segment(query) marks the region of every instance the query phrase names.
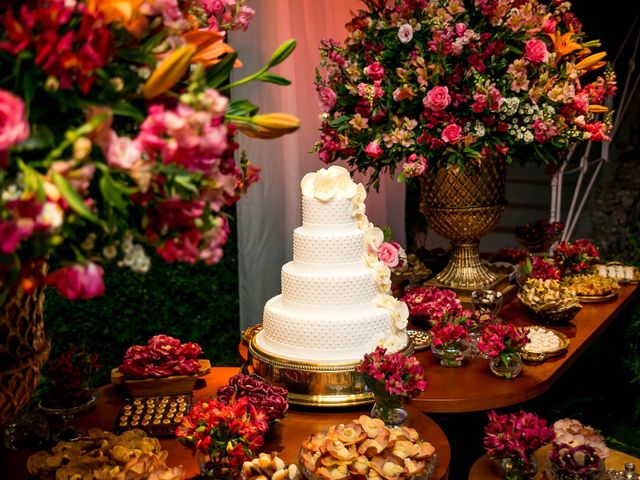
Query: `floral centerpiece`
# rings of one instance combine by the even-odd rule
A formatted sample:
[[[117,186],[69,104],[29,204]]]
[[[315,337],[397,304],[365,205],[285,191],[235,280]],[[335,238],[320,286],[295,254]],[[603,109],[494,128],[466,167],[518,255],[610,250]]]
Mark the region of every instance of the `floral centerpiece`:
[[[598,261],[600,257],[598,249],[593,243],[586,239],[578,239],[573,242],[567,241],[560,242],[556,247],[554,253],[554,259],[555,263],[562,271],[562,275],[584,274],[589,273],[591,266]]]
[[[516,377],[520,374],[523,365],[520,353],[525,345],[530,341],[525,330],[515,328],[513,325],[501,323],[503,324],[490,324],[485,327],[478,345],[478,349],[488,357],[491,370],[496,375],[509,379]]]
[[[552,243],[558,239],[564,229],[564,224],[558,221],[550,222],[546,219],[542,219],[535,222],[517,226],[514,229],[514,233],[518,241],[532,251],[546,251],[550,248]]]
[[[257,114],[259,108],[243,99],[228,100],[230,88],[253,80],[285,85],[290,82],[268,71],[287,57],[296,46],[293,40],[282,45],[259,72],[229,84],[224,84],[232,68],[241,65],[236,51],[225,41],[228,30],[246,29],[254,13],[242,0],[205,1],[149,0],[51,0],[3,3],[0,12],[0,164],[0,304],[18,286],[31,293],[38,285],[51,284],[70,299],[85,299],[104,293],[102,262],[112,261],[140,272],[150,268],[143,244],[153,249],[166,261],[218,263],[230,229],[224,206],[234,204],[258,177],[259,169],[242,157],[235,161],[237,130],[254,137],[271,138],[296,130],[298,119],[284,114]],[[40,265],[52,253],[62,265],[45,277]]]
[[[540,418],[535,414],[522,411],[514,413],[500,415],[493,411],[488,413],[488,422],[484,430],[484,448],[492,459],[497,461],[506,479],[511,480],[534,478],[538,468],[534,453],[540,447],[551,442],[554,437],[553,429],[547,426],[546,420]]]
[[[539,256],[527,257],[518,265],[519,281],[523,285],[527,278],[531,278],[545,280],[549,279],[556,280],[561,280],[561,271],[555,264],[554,260],[550,258],[544,258]]]
[[[228,385],[221,387],[217,390],[216,398],[223,403],[229,403],[234,398],[247,398],[253,406],[266,414],[268,423],[284,418],[288,409],[287,390],[281,387],[271,385],[259,379],[252,376],[239,373],[230,378]]]
[[[389,425],[400,425],[408,421],[408,413],[403,407],[404,401],[425,390],[427,383],[424,377],[424,371],[417,359],[413,356],[407,356],[399,352],[390,354],[384,348],[378,347],[374,351],[365,355],[362,362],[356,367],[356,371],[363,375],[366,384],[375,397],[375,404],[371,413],[373,418],[379,418]]]
[[[233,397],[226,403],[218,399],[204,399],[195,404],[188,415],[184,416],[176,431],[178,440],[199,454],[200,469],[205,478],[239,478],[240,469],[245,461],[250,460],[264,443],[264,435],[268,429],[268,419],[266,413],[253,405],[248,397],[237,398]]]
[[[66,408],[78,406],[87,402],[93,394],[91,379],[94,372],[100,367],[97,354],[88,352],[82,348],[72,346],[49,361],[46,368],[47,388],[41,403],[48,408]]]
[[[389,170],[392,174],[400,165],[402,178],[415,177],[448,164],[461,166],[478,162],[490,155],[498,155],[507,160],[518,158],[554,163],[576,142],[582,140],[604,141],[611,126],[610,117],[598,119],[597,114],[608,110],[602,105],[606,96],[615,92],[615,77],[610,68],[596,78],[586,74],[604,65],[605,52],[594,53],[599,41],[588,41],[579,20],[570,12],[570,2],[513,1],[497,2],[486,0],[473,1],[427,0],[403,1],[365,0],[366,9],[358,11],[347,25],[348,35],[343,44],[332,40],[323,41],[320,49],[322,61],[315,81],[324,115],[321,137],[316,146],[320,159],[327,163],[346,158],[354,169],[370,174],[370,184],[378,185],[380,173]]]
[[[610,454],[605,442],[604,437],[591,427],[583,425],[579,420],[565,418],[555,422],[553,426],[555,437],[552,448],[547,455],[547,465],[546,472],[550,480],[597,480],[603,477],[606,471],[605,464],[605,458]]]
[[[470,313],[463,308],[460,300],[454,291],[446,289],[441,289],[437,287],[414,287],[406,292],[399,300],[407,304],[410,314],[414,320],[430,325],[443,319],[446,315],[455,316],[462,316]]]
[[[445,314],[442,318],[432,323],[432,327],[430,332],[432,340],[432,351],[439,359],[442,366],[449,367],[458,367],[462,365],[464,345],[468,341],[469,335],[469,315],[463,315]]]
[[[151,337],[146,345],[135,345],[126,350],[123,362],[119,368],[120,372],[128,379],[160,378],[175,375],[192,375],[198,372],[200,364],[197,358],[202,353],[202,349],[197,343],[187,342],[183,343],[178,339],[162,334]]]

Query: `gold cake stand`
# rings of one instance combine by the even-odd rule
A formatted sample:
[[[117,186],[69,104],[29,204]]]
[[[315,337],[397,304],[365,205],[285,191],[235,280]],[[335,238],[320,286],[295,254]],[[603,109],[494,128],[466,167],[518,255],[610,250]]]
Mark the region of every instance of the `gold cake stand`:
[[[280,358],[264,350],[259,344],[257,338],[264,333],[259,329],[255,329],[248,345],[248,356],[246,364],[243,368],[245,372],[255,374],[261,377],[271,384],[281,386],[287,389],[289,393],[288,398],[289,403],[294,405],[314,407],[340,407],[361,405],[372,403],[374,399],[371,393],[367,391],[362,375],[356,372],[356,367],[361,362],[335,363],[315,363],[289,360]],[[415,352],[411,338],[402,352],[406,355],[411,355]]]

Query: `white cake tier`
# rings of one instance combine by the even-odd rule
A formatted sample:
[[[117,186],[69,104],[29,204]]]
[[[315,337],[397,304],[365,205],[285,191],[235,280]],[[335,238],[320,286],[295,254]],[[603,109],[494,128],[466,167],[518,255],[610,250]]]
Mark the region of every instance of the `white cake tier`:
[[[327,202],[322,202],[313,197],[302,195],[302,209],[303,225],[325,225],[332,226],[336,225],[355,224],[353,213],[354,209],[352,201],[348,199],[337,197]]]
[[[287,303],[294,304],[325,306],[335,306],[360,305],[372,302],[377,294],[375,284],[374,270],[368,267],[362,262],[355,264],[318,267],[290,262],[282,266],[281,277],[281,290],[283,298]]]
[[[295,229],[293,235],[293,260],[300,263],[321,265],[354,263],[363,261],[365,249],[364,233],[353,224],[341,227],[322,227],[303,226]]]
[[[389,330],[390,322],[388,311],[371,304],[353,308],[337,308],[326,307],[322,309],[303,307],[292,307],[283,303],[282,296],[278,295],[267,302],[264,309],[263,328],[258,343],[265,351],[279,357],[291,360],[315,362],[349,362],[361,360],[364,354],[372,350],[372,342],[375,335]]]

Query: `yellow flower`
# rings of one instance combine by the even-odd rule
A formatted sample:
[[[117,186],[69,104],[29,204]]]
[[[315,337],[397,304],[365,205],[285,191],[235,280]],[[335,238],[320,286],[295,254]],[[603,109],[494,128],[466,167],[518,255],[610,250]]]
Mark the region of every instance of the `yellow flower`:
[[[578,71],[583,70],[591,70],[599,68],[606,63],[601,60],[607,56],[606,52],[601,52],[594,54],[590,55],[576,64],[576,68]]]
[[[175,85],[185,74],[196,51],[196,46],[192,44],[187,44],[176,49],[157,65],[155,70],[142,88],[142,93],[146,99],[153,98],[165,92]]]
[[[581,45],[572,40],[574,33],[572,28],[568,33],[562,35],[559,31],[556,31],[555,34],[549,34],[553,42],[554,46],[554,51],[556,54],[556,60],[574,51],[584,49]]]
[[[286,134],[291,133],[298,129],[300,125],[300,121],[297,117],[283,113],[269,113],[271,114],[256,115],[247,122],[240,121],[236,124],[239,130],[249,137],[256,138],[267,139],[276,138]]]

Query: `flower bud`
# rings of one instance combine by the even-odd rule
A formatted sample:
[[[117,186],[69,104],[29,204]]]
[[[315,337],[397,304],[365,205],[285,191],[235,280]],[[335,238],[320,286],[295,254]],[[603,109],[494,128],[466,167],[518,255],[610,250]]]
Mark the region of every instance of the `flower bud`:
[[[196,47],[190,43],[178,48],[171,53],[158,65],[142,88],[142,93],[146,99],[151,99],[165,92],[175,85],[185,74],[189,66],[191,59],[196,51]]]
[[[286,134],[291,133],[299,128],[300,122],[298,118],[288,114],[282,113],[270,113],[272,114],[257,115],[251,118],[251,124],[242,123],[237,125],[238,129],[248,136],[254,138],[270,139],[279,137]]]
[[[85,158],[90,154],[92,146],[92,142],[86,137],[79,137],[73,144],[73,156],[74,160],[81,160]]]
[[[58,90],[59,88],[59,82],[57,78],[53,76],[50,76],[46,79],[44,87],[47,92],[54,92]]]

